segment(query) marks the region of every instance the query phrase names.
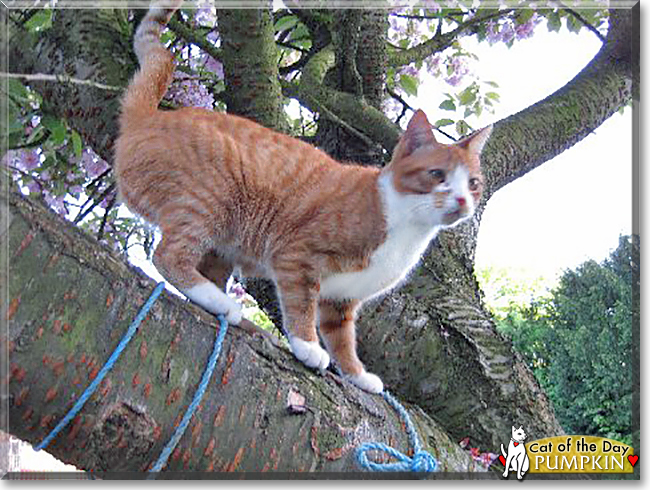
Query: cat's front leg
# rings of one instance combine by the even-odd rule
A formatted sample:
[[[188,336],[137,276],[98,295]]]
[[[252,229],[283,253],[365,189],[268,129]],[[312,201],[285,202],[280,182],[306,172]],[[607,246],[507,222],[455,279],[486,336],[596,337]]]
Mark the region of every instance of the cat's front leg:
[[[381,393],[383,389],[383,382],[379,377],[366,371],[356,352],[356,330],[354,320],[356,310],[359,305],[359,301],[353,300],[330,300],[322,299],[319,303],[320,323],[320,329],[328,349],[337,361],[344,377],[360,388],[371,393]]]
[[[316,328],[316,318],[317,298],[319,287],[318,281],[310,275],[304,272],[309,269],[287,265],[287,266],[275,269],[277,278],[276,282],[283,314],[283,319],[288,334],[291,351],[297,359],[308,367],[323,370],[329,365],[330,361],[329,353],[320,346]]]

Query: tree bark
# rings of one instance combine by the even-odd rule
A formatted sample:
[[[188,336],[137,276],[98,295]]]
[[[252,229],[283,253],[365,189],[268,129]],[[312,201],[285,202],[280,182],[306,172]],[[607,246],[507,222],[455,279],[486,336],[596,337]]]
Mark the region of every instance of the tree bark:
[[[37,202],[15,193],[2,196],[3,212],[10,224],[2,239],[2,250],[8,251],[10,262],[7,300],[2,311],[8,322],[8,336],[1,339],[9,354],[9,432],[26,441],[38,444],[65,414],[109,356],[155,284],[148,277]],[[184,437],[168,462],[169,471],[246,472],[284,471],[359,472],[353,449],[364,441],[384,442],[407,453],[408,441],[397,413],[379,396],[367,394],[328,371],[322,376],[303,367],[286,349],[274,346],[265,336],[252,336],[233,326],[227,334],[212,382]],[[46,449],[60,460],[107,477],[126,476],[101,472],[138,472],[146,470],[159,454],[192,397],[215,338],[215,318],[171,293],[162,293],[117,364],[79,414]],[[420,409],[414,406],[407,407],[425,447],[441,461],[443,471],[465,472],[477,470],[468,453],[447,437],[444,431]]]
[[[227,86],[226,101],[228,112],[249,118],[267,127],[281,131],[288,131],[288,125],[283,108],[283,99],[278,78],[277,51],[274,38],[273,17],[270,10],[261,9],[218,10],[218,24],[223,46],[222,52],[225,80]]]

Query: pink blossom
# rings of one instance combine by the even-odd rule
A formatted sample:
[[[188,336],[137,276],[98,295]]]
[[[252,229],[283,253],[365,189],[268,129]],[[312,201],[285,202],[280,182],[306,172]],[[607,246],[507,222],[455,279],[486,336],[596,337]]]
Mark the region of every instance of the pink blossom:
[[[211,2],[207,1],[199,2],[198,7],[194,15],[194,22],[197,24],[214,24],[216,21],[216,16],[212,6]]]
[[[492,44],[499,42],[501,38],[499,30],[499,25],[495,22],[489,22],[487,25],[487,30],[486,37],[489,43]]]
[[[515,30],[517,39],[526,39],[532,37],[536,26],[539,24],[540,20],[538,15],[535,12],[532,17],[526,22],[522,24],[515,27]]]
[[[515,30],[511,22],[509,22],[505,24],[501,30],[501,39],[504,43],[508,43],[514,39],[515,35]]]
[[[63,196],[55,196],[48,192],[44,192],[44,198],[47,204],[57,213],[64,216],[67,214],[67,210]]]
[[[106,171],[110,166],[90,149],[86,148],[82,154],[80,161],[87,174],[88,178],[93,179],[97,177]]]
[[[201,107],[212,110],[214,106],[214,97],[202,83],[198,79],[178,70],[175,74],[176,80],[169,89],[165,98],[177,105],[189,107]]]
[[[431,0],[424,0],[423,3],[424,7],[435,12],[439,12],[442,9],[438,2]]]
[[[409,65],[405,66],[400,69],[400,73],[405,75],[414,76],[414,77],[418,75],[418,70],[412,65]]]
[[[35,180],[31,180],[25,184],[25,186],[29,192],[30,196],[32,194],[40,194],[41,192],[41,187],[39,183]]]
[[[206,54],[203,59],[204,61],[204,66],[206,70],[216,75],[217,79],[224,80],[224,74],[223,65],[220,61],[215,59],[211,56]]]
[[[35,169],[40,166],[41,160],[39,151],[35,149],[29,150],[22,150],[16,153],[14,160],[14,165],[20,170],[28,172]]]

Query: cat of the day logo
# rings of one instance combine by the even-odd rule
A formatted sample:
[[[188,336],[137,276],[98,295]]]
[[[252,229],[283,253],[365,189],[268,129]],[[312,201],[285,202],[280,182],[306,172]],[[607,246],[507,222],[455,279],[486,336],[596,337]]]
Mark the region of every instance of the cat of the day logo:
[[[524,443],[527,436],[522,426],[517,429],[513,425],[511,438],[506,448],[502,443],[499,460],[504,467],[503,477],[508,478],[510,472],[515,472],[518,479],[522,479],[526,473],[572,473],[596,474],[609,473],[613,474],[632,473],[639,460],[632,447],[624,443],[610,439],[595,436],[575,435],[565,435],[546,438]]]

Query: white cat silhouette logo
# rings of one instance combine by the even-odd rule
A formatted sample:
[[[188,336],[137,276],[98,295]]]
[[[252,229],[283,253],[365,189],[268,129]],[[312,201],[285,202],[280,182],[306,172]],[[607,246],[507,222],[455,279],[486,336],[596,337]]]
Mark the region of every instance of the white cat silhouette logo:
[[[507,454],[502,443],[501,446],[501,451],[504,456],[498,456],[505,468],[503,475],[504,478],[508,478],[509,472],[514,470],[517,474],[517,478],[521,480],[523,476],[529,469],[529,460],[524,442],[527,436],[521,425],[518,430],[512,425],[512,434],[511,439],[508,445],[508,449]]]

